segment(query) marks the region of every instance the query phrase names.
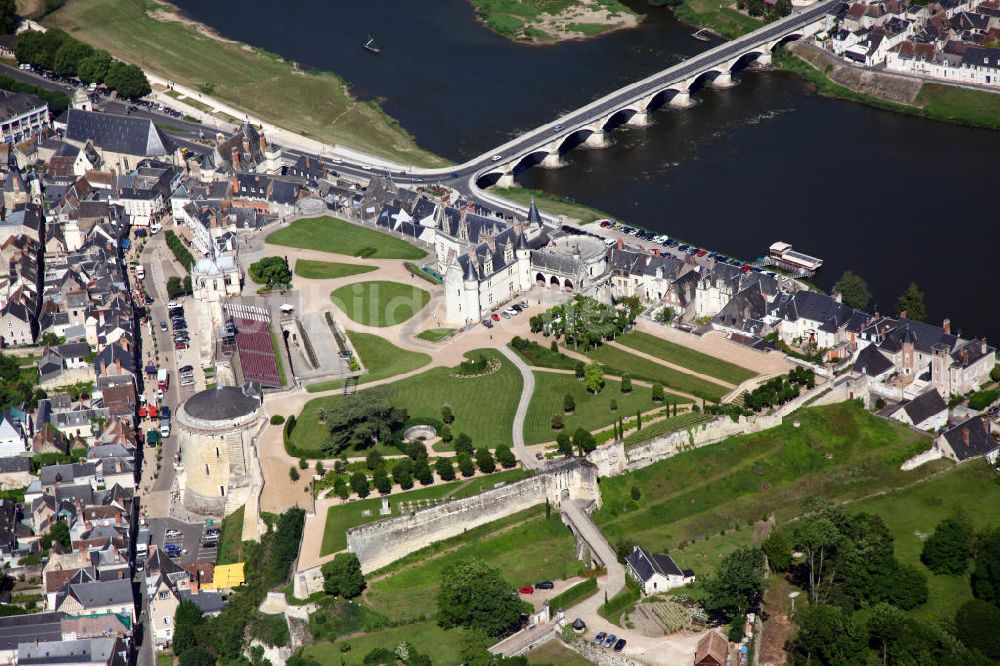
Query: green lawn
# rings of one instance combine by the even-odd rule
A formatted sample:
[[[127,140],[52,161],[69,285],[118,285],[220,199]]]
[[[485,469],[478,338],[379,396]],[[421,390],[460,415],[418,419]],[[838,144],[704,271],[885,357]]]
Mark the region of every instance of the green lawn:
[[[410,164],[426,166],[444,166],[448,161],[420,149],[411,135],[373,101],[360,102],[351,97],[344,81],[334,74],[299,68],[259,49],[248,48],[243,44],[207,37],[195,27],[176,20],[157,20],[157,12],[167,9],[162,5],[144,0],[72,0],[43,21],[48,27],[60,27],[73,36],[95,47],[109,50],[113,56],[192,88],[210,90],[213,97],[297,133]]]
[[[454,331],[454,328],[434,328],[423,331],[417,335],[418,338],[433,342],[439,341]]]
[[[426,256],[426,252],[402,240],[377,231],[328,216],[297,220],[287,227],[276,231],[267,236],[266,242],[277,245],[308,249],[357,257],[380,259],[421,259]]]
[[[390,566],[387,570],[392,575],[370,583],[365,598],[372,608],[393,620],[399,621],[421,617],[434,608],[428,602],[436,597],[442,570],[459,561],[473,556],[501,569],[506,580],[514,587],[542,580],[564,579],[576,574],[583,567],[575,555],[575,538],[554,510],[548,519],[543,504],[503,519],[475,528],[463,534],[416,552]]]
[[[547,372],[535,372],[536,387],[525,420],[524,436],[527,445],[553,441],[559,433],[551,428],[552,413],[563,413],[564,394],[571,393],[575,401],[575,411],[571,414],[565,414],[565,430],[571,435],[579,426],[591,432],[616,422],[620,416],[625,419],[634,418],[638,409],[645,412],[661,404],[652,401],[650,388],[634,386],[631,394],[622,394],[619,381],[607,379],[604,389],[596,395],[587,391],[584,383],[573,375]],[[610,405],[612,398],[618,402],[618,411],[611,411]],[[668,399],[682,403],[683,398],[668,395]]]
[[[931,83],[924,83],[917,97],[917,102],[930,117],[966,124],[986,127],[994,129],[1000,128],[1000,95],[990,91],[974,90],[950,85]]]
[[[323,666],[358,666],[364,663],[364,656],[377,647],[393,649],[402,642],[410,643],[422,654],[428,655],[434,665],[459,665],[462,661],[459,656],[467,640],[464,630],[442,630],[433,620],[417,623],[409,624],[360,635],[353,635],[348,639],[331,643],[323,642],[307,645],[303,650],[303,657],[317,662]],[[341,652],[341,646],[345,643],[349,644],[350,650],[346,652]]]
[[[708,375],[729,383],[736,385],[754,377],[758,374],[746,368],[694,350],[688,347],[639,331],[633,331],[618,337],[616,342],[644,353],[702,374]]]
[[[350,319],[363,325],[381,327],[397,325],[409,319],[427,304],[430,298],[429,293],[412,285],[388,281],[366,281],[346,285],[331,292],[331,299]]]
[[[952,621],[959,606],[972,597],[968,576],[935,575],[924,567],[920,561],[924,538],[930,535],[941,520],[963,513],[977,530],[1000,526],[1000,514],[995,510],[978,510],[987,507],[1000,507],[1000,478],[981,461],[977,460],[961,465],[925,483],[897,492],[851,505],[851,511],[875,513],[882,516],[893,535],[896,556],[902,561],[920,567],[928,577],[929,589],[928,603],[913,610],[912,614],[927,620],[938,621]]]
[[[930,438],[871,415],[853,401],[797,411],[777,428],[737,437],[679,455],[625,475],[602,479],[603,506],[595,514],[595,520],[611,543],[626,539],[660,551],[672,551],[682,542],[714,535],[739,525],[745,530],[748,519],[761,519],[773,512],[780,521],[794,516],[805,497],[823,497],[833,500],[854,499],[875,491],[904,486],[950,464],[942,461],[907,472],[899,470],[899,463],[931,445]],[[630,499],[633,486],[642,493],[639,502]]]
[[[532,341],[525,349],[516,349],[511,345],[507,345],[530,366],[558,369],[574,370],[577,363],[576,359],[571,358],[559,351],[552,351],[550,348],[542,346]]]
[[[440,421],[440,409],[445,404],[451,404],[455,417],[452,429],[455,434],[465,432],[472,438],[475,446],[494,448],[499,444],[512,445],[511,433],[513,417],[521,391],[522,379],[519,371],[495,350],[475,350],[468,355],[493,356],[501,361],[501,368],[494,373],[478,377],[455,377],[453,368],[438,367],[391,384],[394,391],[394,404],[407,410],[411,418],[425,417]],[[342,396],[329,396],[312,400],[305,405],[293,433],[292,442],[300,450],[320,452],[326,437],[325,429],[318,423],[317,410],[321,407],[332,410]]]
[[[347,331],[348,338],[367,372],[359,378],[360,383],[370,382],[415,370],[431,362],[431,357],[424,353],[405,350],[397,347],[383,338],[373,334],[354,331]],[[342,384],[341,379],[307,385],[307,392],[318,392],[339,388]]]
[[[277,368],[279,381],[282,387],[286,385],[286,377],[284,363],[285,356],[284,351],[284,346],[279,339],[278,329],[272,325],[270,331],[272,346],[272,350],[274,354]]]
[[[241,507],[221,521],[221,534],[219,539],[217,564],[231,564],[243,561],[242,544],[242,536],[245,507]]]
[[[635,379],[662,383],[665,387],[717,402],[732,389],[726,387],[672,368],[658,365],[624,350],[606,345],[587,352],[587,356],[606,366],[606,372],[613,374],[628,373]]]
[[[295,264],[295,274],[301,277],[309,279],[333,279],[362,274],[377,270],[375,266],[363,266],[341,263],[298,259]]]
[[[174,662],[174,657],[175,656],[161,652],[157,654],[157,666],[172,666]]]
[[[555,639],[547,642],[535,649],[530,651],[524,655],[530,664],[546,664],[554,666],[590,666],[590,662],[585,659],[577,652],[567,647],[559,640]]]
[[[580,0],[533,0],[527,3],[520,0],[472,0],[473,6],[487,28],[509,39],[520,41],[553,41],[554,37],[538,27],[544,27],[545,23],[540,23],[542,14],[561,15],[571,19],[573,15],[562,15]],[[580,36],[593,36],[605,33],[620,27],[617,23],[611,25],[571,23],[564,27],[564,31],[576,33]],[[612,17],[621,17],[622,24],[626,15],[633,14],[632,10],[617,0],[590,0],[591,7],[607,9]]]
[[[494,194],[528,207],[533,198],[541,212],[556,216],[564,216],[578,220],[582,225],[602,219],[611,218],[612,216],[600,210],[538,190],[519,188],[498,188],[493,190]]]
[[[732,9],[730,0],[685,0],[674,9],[676,17],[681,21],[689,24],[707,27],[718,33],[727,39],[731,39],[763,27],[764,22]]]

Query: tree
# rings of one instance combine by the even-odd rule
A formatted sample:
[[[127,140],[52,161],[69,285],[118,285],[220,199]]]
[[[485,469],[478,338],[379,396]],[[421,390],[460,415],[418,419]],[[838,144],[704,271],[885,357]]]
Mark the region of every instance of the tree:
[[[73,76],[77,74],[78,67],[81,62],[94,54],[93,47],[73,39],[65,41],[56,52],[53,61],[53,71],[58,74],[64,76]]]
[[[573,444],[579,450],[581,457],[596,449],[596,440],[590,432],[582,428],[578,428],[573,435]]]
[[[632,500],[637,501],[641,498],[642,493],[640,488],[634,484],[631,488],[630,493]]]
[[[847,269],[835,284],[833,288],[833,292],[841,294],[842,302],[851,307],[864,310],[870,302],[871,294],[868,286],[865,280],[851,271]],[[791,5],[790,0],[780,0],[783,2],[788,2],[789,14]],[[781,15],[787,16],[788,12]]]
[[[179,662],[180,666],[215,666],[217,658],[203,648],[198,646],[194,646],[183,653],[179,656]]]
[[[728,621],[737,615],[744,614],[750,609],[756,607],[762,599],[765,586],[765,555],[760,549],[748,546],[742,546],[727,554],[721,562],[716,575],[708,580],[705,584],[707,595],[704,605],[707,610],[720,616]]]
[[[248,270],[251,277],[256,283],[265,285],[269,287],[281,286],[290,284],[292,280],[292,273],[284,259],[281,257],[266,257],[258,261],[251,264]]]
[[[989,658],[995,660],[1000,659],[1000,634],[997,630],[1000,625],[1000,608],[980,599],[973,599],[964,603],[956,613],[955,624],[959,640],[969,648],[980,651]]]
[[[669,307],[662,307],[657,313],[655,319],[658,323],[670,324],[674,319],[676,314],[673,308]]]
[[[481,448],[476,450],[475,455],[476,463],[479,469],[484,473],[491,473],[495,471],[496,465],[493,456],[487,448]]]
[[[365,581],[357,555],[353,553],[340,553],[332,560],[324,564],[320,569],[323,576],[323,590],[328,594],[349,599],[359,596],[365,587]]]
[[[629,373],[624,373],[621,378],[621,382],[620,387],[622,393],[627,394],[632,393],[632,384],[631,377]]]
[[[454,422],[455,418],[453,410],[450,405],[446,404],[441,407],[442,421],[446,424],[450,424]]]
[[[83,81],[89,83],[103,83],[107,76],[113,61],[109,53],[103,50],[95,50],[92,54],[78,63],[77,68],[77,76]]]
[[[315,465],[315,471],[317,475],[322,476],[325,474],[325,467],[322,461],[318,460]]]
[[[1000,607],[1000,529],[993,529],[979,536],[977,540],[977,552],[974,569],[971,576],[971,585],[974,596]]]
[[[516,458],[510,448],[505,445],[498,445],[494,452],[496,460],[503,468],[508,469],[515,467],[517,463]]]
[[[557,448],[560,453],[565,456],[573,456],[573,445],[572,440],[569,434],[565,432],[560,432],[557,437]]]
[[[795,539],[798,546],[806,555],[810,597],[813,604],[818,603],[824,582],[829,582],[824,579],[824,575],[828,575],[830,566],[838,545],[842,542],[843,537],[833,522],[825,517],[805,522],[795,533]]]
[[[603,389],[605,381],[603,368],[598,363],[591,363],[586,366],[584,370],[584,380],[587,390],[594,394],[598,393]]]
[[[291,481],[296,482],[300,479],[300,471],[295,467],[293,466],[289,468],[289,477]]]
[[[182,278],[175,276],[168,277],[166,288],[169,299],[174,299],[191,294],[190,287]]]
[[[614,412],[618,410],[618,404],[616,399],[611,399],[609,402],[609,407],[610,411]]]
[[[445,481],[449,481],[454,480],[456,476],[453,462],[448,458],[443,457],[437,459],[435,463],[435,468],[439,477]]]
[[[105,81],[106,85],[116,91],[121,96],[133,99],[147,95],[152,91],[149,82],[141,68],[115,60],[110,67]]]
[[[971,553],[973,538],[973,532],[968,523],[962,518],[949,518],[940,522],[933,533],[924,543],[921,560],[931,571],[938,574],[963,575],[966,571]]]
[[[473,442],[470,436],[463,432],[458,435],[454,442],[454,446],[456,453],[467,453],[471,455],[474,450]]]
[[[0,34],[12,34],[16,30],[19,20],[16,11],[16,4],[15,0],[0,0]]]
[[[373,449],[366,455],[366,466],[369,470],[374,471],[380,468],[383,468],[385,462],[383,457],[377,449]]]
[[[343,398],[334,408],[328,411],[327,422],[330,436],[323,448],[325,453],[335,456],[348,449],[364,450],[383,440],[391,439],[393,429],[406,421],[408,417],[405,410],[398,409],[392,406],[392,389],[387,386],[379,386]]]
[[[880,645],[883,666],[888,665],[889,645],[897,640],[907,620],[903,612],[891,604],[880,602],[872,607],[869,615],[867,628],[870,642]]]
[[[382,494],[387,494],[391,492],[392,486],[392,482],[384,468],[378,468],[373,475],[373,483],[376,489]]]
[[[654,383],[651,388],[651,397],[653,401],[658,402],[663,402],[665,397],[664,394],[664,388],[662,384],[658,383]]]
[[[577,379],[582,379],[585,375],[585,363],[582,361],[577,361],[574,367],[574,372]]]
[[[440,435],[443,442],[448,443],[453,440],[453,435],[451,427],[449,424],[444,424],[441,431]]]
[[[475,466],[470,455],[462,453],[456,456],[457,463],[460,471],[463,477],[472,477],[475,473]]]
[[[867,651],[867,633],[858,621],[839,607],[820,604],[802,606],[795,615],[799,630],[793,645],[794,652],[804,657],[803,662],[833,666],[861,666],[866,663]]]
[[[72,543],[69,527],[65,521],[61,520],[57,520],[50,525],[47,535],[51,544],[58,543],[67,549],[71,549]]]
[[[402,489],[407,490],[413,487],[413,462],[408,458],[404,458],[397,461],[392,468],[393,479]]]
[[[421,458],[414,463],[413,472],[413,476],[424,486],[430,485],[434,483],[434,478],[427,459],[425,458]]]
[[[174,615],[174,631],[171,643],[174,654],[179,655],[197,645],[197,629],[202,623],[203,619],[202,612],[196,604],[189,600],[179,602]]]
[[[926,309],[923,292],[919,289],[916,283],[911,281],[904,292],[900,296],[897,300],[896,305],[896,314],[902,317],[904,312],[906,318],[915,321],[924,321],[926,318]]]
[[[792,9],[792,5],[791,0],[776,0],[775,4],[775,8],[776,12],[779,16],[784,17],[790,15]]]
[[[553,413],[550,418],[550,425],[553,430],[560,430],[564,427],[565,423],[564,417],[562,413]]]
[[[350,485],[352,489],[359,497],[364,498],[368,496],[370,489],[367,475],[362,472],[355,472],[350,478]]]
[[[481,560],[469,558],[450,566],[443,571],[437,598],[438,605],[437,622],[443,628],[465,627],[495,638],[508,634],[518,629],[525,604],[514,595],[510,594],[511,586],[502,576],[499,569],[491,567]]]
[[[753,17],[758,17],[764,15],[765,7],[763,0],[747,0],[747,10],[749,15]]]
[[[892,568],[885,573],[873,579],[873,591],[872,598],[879,599],[904,610],[910,610],[925,603],[929,596],[927,576],[921,570],[914,566],[907,564],[902,564],[894,560]]]
[[[792,545],[785,536],[783,532],[772,529],[771,533],[761,547],[767,557],[770,568],[780,572],[787,571],[791,563],[791,559]]]
[[[575,400],[572,394],[566,393],[563,400],[563,408],[564,412],[568,413],[572,413],[575,409]]]

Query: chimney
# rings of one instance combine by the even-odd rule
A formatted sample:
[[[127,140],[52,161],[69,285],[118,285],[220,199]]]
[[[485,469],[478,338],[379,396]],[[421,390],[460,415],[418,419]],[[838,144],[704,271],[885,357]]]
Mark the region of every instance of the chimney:
[[[945,318],[942,323],[942,327],[945,334],[951,334],[951,323],[949,318]]]
[[[265,136],[262,130],[259,134],[259,148],[262,153],[266,151],[266,145],[267,145]]]
[[[239,182],[238,178],[234,173],[232,181],[233,191],[234,196],[239,194]]]
[[[963,366],[967,366],[969,362],[969,359],[968,352],[967,348],[963,348],[961,354],[961,355]]]
[[[619,235],[617,242],[617,249],[619,250],[623,250],[623,238]]]
[[[980,340],[981,348],[981,352],[984,356],[987,352],[987,342],[985,338],[985,337]]]
[[[239,168],[240,164],[240,157],[238,149],[234,146],[231,151],[231,161],[234,169]]]
[[[652,253],[654,257],[658,257],[660,256],[660,252],[659,248],[652,248]]]
[[[969,429],[968,426],[964,426],[962,430],[962,438],[965,445],[969,445],[970,441]]]
[[[905,310],[900,311],[899,316],[902,319],[906,319],[907,317],[907,310],[903,309]]]
[[[306,156],[306,166],[307,168],[311,168],[311,158],[308,156]]]

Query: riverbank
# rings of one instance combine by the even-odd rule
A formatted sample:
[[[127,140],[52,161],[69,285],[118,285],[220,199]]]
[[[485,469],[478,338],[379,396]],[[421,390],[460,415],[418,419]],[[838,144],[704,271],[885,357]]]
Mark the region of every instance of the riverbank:
[[[728,40],[733,39],[763,27],[765,22],[749,16],[733,8],[731,0],[683,0],[673,6],[673,12],[678,20],[695,28],[704,28],[724,39]],[[652,0],[650,4],[672,4],[668,1],[659,2]]]
[[[490,190],[492,194],[525,206],[529,205],[532,197],[543,213],[575,219],[581,224],[588,224],[601,219],[609,218],[614,219],[611,215],[595,208],[569,200],[538,190],[515,187],[516,188],[494,188]]]
[[[171,5],[140,0],[70,0],[65,6],[45,18],[46,26],[61,28],[83,42],[109,50],[114,56],[181,84],[194,88],[286,129],[317,140],[338,144],[397,162],[429,167],[445,166],[447,160],[420,148],[412,135],[381,109],[377,102],[363,102],[353,98],[346,83],[334,73],[305,71],[275,55],[222,37],[209,28],[186,18]]]
[[[940,121],[994,130],[1000,129],[1000,94],[925,81],[890,73],[862,70],[839,63],[834,63],[807,44],[793,43],[786,49],[775,54],[773,65],[796,74],[815,87],[820,94],[870,105],[882,109]]]
[[[490,30],[510,40],[530,44],[550,44],[599,36],[617,30],[633,28],[639,25],[643,17],[634,12],[617,0],[535,0],[529,3],[518,0],[469,0],[481,22]]]

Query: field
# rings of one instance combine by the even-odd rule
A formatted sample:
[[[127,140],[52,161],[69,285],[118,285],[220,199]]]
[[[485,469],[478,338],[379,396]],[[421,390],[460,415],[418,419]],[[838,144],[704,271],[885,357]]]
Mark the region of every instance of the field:
[[[392,383],[395,405],[407,409],[411,418],[424,417],[439,421],[441,405],[448,404],[452,406],[455,416],[452,429],[455,434],[465,432],[472,438],[475,446],[495,447],[501,444],[512,446],[511,432],[513,417],[521,391],[522,381],[520,373],[497,352],[490,350],[479,350],[470,353],[500,358],[501,366],[497,372],[485,376],[465,378],[453,376],[454,369],[441,367]],[[292,443],[301,450],[320,452],[326,436],[324,428],[318,427],[317,410],[321,407],[331,409],[340,401],[340,395],[313,399],[305,405],[293,434]]]
[[[245,507],[241,507],[233,513],[223,519],[221,525],[221,534],[219,539],[217,564],[231,564],[241,562],[243,557],[242,552],[242,536]]]
[[[429,363],[432,358],[427,354],[405,350],[395,346],[383,338],[373,334],[354,331],[347,331],[348,338],[367,372],[358,379],[360,383],[370,382],[415,370]],[[317,392],[335,389],[341,386],[341,379],[307,385],[307,392]]]
[[[590,358],[606,366],[606,372],[613,374],[624,372],[630,373],[633,379],[637,379],[662,383],[665,388],[672,389],[714,401],[719,401],[730,389],[721,385],[669,367],[658,365],[624,350],[607,345],[604,345],[586,353]]]
[[[562,353],[540,345],[532,341],[525,349],[517,349],[510,345],[510,348],[530,366],[559,369],[574,370],[578,361],[569,357]]]
[[[675,15],[681,21],[689,24],[707,27],[727,39],[731,39],[762,27],[763,22],[732,9],[730,0],[685,0],[675,8]]]
[[[569,529],[563,524],[556,511],[546,519],[544,506],[540,505],[503,519],[471,530],[454,538],[440,542],[392,564],[386,571],[392,574],[380,580],[377,572],[364,597],[373,609],[395,621],[424,618],[436,596],[442,571],[449,566],[464,559],[475,557],[501,569],[506,580],[514,587],[546,579],[557,580],[575,575],[582,565],[575,556],[575,540]]]
[[[583,658],[580,654],[569,648],[564,646],[560,640],[550,640],[541,646],[529,652],[524,655],[530,664],[550,664],[554,666],[589,666],[590,662]]]
[[[335,305],[354,321],[367,326],[384,327],[397,325],[409,319],[427,304],[430,298],[429,293],[412,285],[388,281],[366,281],[345,285],[331,292],[331,298]]]
[[[362,274],[376,270],[375,266],[362,266],[349,264],[299,259],[295,264],[295,274],[301,277],[309,279],[333,279]]]
[[[588,5],[594,10],[607,9],[612,16],[624,18],[632,13],[628,8],[617,0],[533,0],[529,3],[518,0],[472,0],[472,4],[487,28],[509,39],[518,40],[553,41],[554,37],[537,26],[548,27],[542,15],[561,15],[575,4]],[[600,23],[568,23],[561,21],[562,30],[584,36],[592,36],[602,34],[616,28],[617,24],[607,25]]]
[[[382,500],[378,497],[371,497],[366,499],[333,506],[328,509],[321,550],[321,556],[346,549],[346,531],[352,527],[382,519],[378,512]],[[400,515],[399,502],[413,502],[450,497],[460,498],[469,496],[490,488],[498,483],[514,481],[524,477],[526,473],[521,470],[511,470],[491,475],[447,483],[437,483],[433,485],[405,492],[394,493],[390,495],[390,507],[393,515]],[[370,515],[364,515],[364,511],[369,511]]]
[[[498,188],[491,191],[497,195],[525,206],[529,205],[533,198],[542,213],[557,216],[564,216],[578,220],[584,225],[598,220],[613,217],[604,212],[594,208],[549,194],[544,191],[520,188]]]
[[[450,328],[434,328],[423,331],[417,335],[418,338],[433,342],[439,341],[454,331],[456,329]]]
[[[930,117],[966,124],[986,127],[994,129],[1000,128],[1000,97],[993,92],[974,90],[944,84],[924,83],[917,97],[917,102]]]
[[[355,257],[359,256],[376,259],[421,259],[426,256],[426,252],[400,239],[329,216],[322,216],[315,218],[306,218],[295,221],[287,227],[274,232],[267,237],[266,242],[277,245],[322,251]]]
[[[929,438],[869,414],[854,401],[834,405],[798,410],[777,428],[733,438],[668,459],[632,473],[602,480],[603,505],[594,518],[612,544],[625,539],[658,551],[672,551],[682,543],[718,534],[723,530],[747,529],[747,521],[761,519],[773,512],[779,521],[795,516],[804,497],[823,497],[833,500],[853,499],[875,492],[907,485],[950,464],[941,461],[906,473],[898,469],[900,463],[931,444]],[[642,494],[637,502],[630,497],[633,486]]]
[[[323,666],[359,666],[364,663],[364,656],[377,647],[393,649],[402,642],[409,642],[422,654],[429,656],[433,664],[449,665],[462,663],[458,656],[467,640],[465,632],[461,630],[444,631],[433,620],[413,624],[409,624],[360,635],[352,635],[349,640],[330,643],[321,642],[308,645],[303,649],[303,657],[317,662]],[[341,651],[341,645],[347,643],[350,647],[349,651]]]
[[[60,28],[92,46],[109,50],[112,55],[195,89],[210,90],[213,97],[295,132],[330,143],[336,143],[408,164],[427,166],[444,166],[446,161],[419,148],[410,134],[372,102],[360,102],[350,97],[343,80],[333,74],[304,71],[270,54],[203,34],[193,27],[171,19],[177,17],[161,6],[142,0],[71,0],[67,5],[45,19],[45,25]]]
[[[670,363],[684,367],[695,372],[711,376],[728,383],[737,385],[758,375],[757,373],[743,367],[711,356],[692,349],[640,331],[633,331],[618,337],[616,342]]]
[[[554,441],[558,432],[552,429],[550,420],[553,413],[563,413],[563,402],[565,394],[573,394],[576,409],[570,414],[565,414],[565,431],[571,434],[580,427],[592,432],[616,422],[620,416],[624,419],[634,418],[637,410],[646,412],[664,403],[653,403],[650,388],[633,385],[632,394],[622,394],[619,381],[607,379],[604,389],[596,395],[587,391],[583,381],[576,379],[575,375],[545,372],[535,372],[536,387],[526,416],[524,437],[527,445]],[[684,403],[685,399],[667,394],[667,400]],[[611,411],[610,400],[617,400],[618,411]]]

